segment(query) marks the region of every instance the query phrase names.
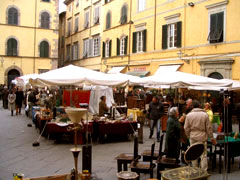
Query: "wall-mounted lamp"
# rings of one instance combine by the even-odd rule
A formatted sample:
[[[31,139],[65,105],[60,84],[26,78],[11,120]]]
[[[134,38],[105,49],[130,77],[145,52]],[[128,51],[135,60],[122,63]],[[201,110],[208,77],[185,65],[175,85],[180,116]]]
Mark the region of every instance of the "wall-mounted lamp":
[[[195,4],[193,2],[189,2],[188,4],[190,7],[194,7]]]
[[[187,54],[184,54],[180,49],[179,52],[177,54],[180,60],[182,60],[186,63],[189,64],[190,62],[190,60],[188,59],[182,58],[185,56],[187,56]]]
[[[1,66],[3,67],[4,60],[2,56],[1,61]]]

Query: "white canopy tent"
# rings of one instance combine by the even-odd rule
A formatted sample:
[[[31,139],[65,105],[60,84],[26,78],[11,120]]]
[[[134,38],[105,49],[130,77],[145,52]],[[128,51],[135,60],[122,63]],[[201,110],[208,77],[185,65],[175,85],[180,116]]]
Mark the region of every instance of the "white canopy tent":
[[[107,74],[76,66],[72,65],[68,65],[68,66],[53,70],[50,71],[39,75],[36,79],[32,79],[31,82],[34,85],[50,86],[53,85],[71,85],[80,86],[84,84],[89,85],[113,86],[124,86],[130,83],[130,77],[128,76],[116,74]],[[135,79],[134,77],[135,81],[137,81],[136,77]]]
[[[148,86],[154,87],[154,86],[158,87],[160,86],[179,87],[186,87],[186,88],[190,86],[191,87],[195,86],[206,87],[230,87],[232,84],[232,82],[226,82],[228,81],[214,79],[202,76],[176,71],[177,72],[169,72],[171,73],[166,72],[153,75],[154,76],[145,77],[137,81],[132,82],[132,83],[141,84]]]
[[[21,77],[16,77],[13,81],[13,83],[17,86],[25,88],[29,83],[30,78],[31,79],[35,79],[40,75],[36,74],[26,74],[28,75],[19,76]]]

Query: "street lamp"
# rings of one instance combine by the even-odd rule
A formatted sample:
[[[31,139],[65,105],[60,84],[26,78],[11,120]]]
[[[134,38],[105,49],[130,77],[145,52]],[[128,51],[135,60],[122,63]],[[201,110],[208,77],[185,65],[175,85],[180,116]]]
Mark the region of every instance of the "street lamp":
[[[178,53],[177,51],[177,54],[180,60],[182,60],[188,64],[190,63],[190,60],[183,57],[188,55],[186,54],[184,54],[180,49]]]
[[[4,60],[2,56],[1,61],[1,66],[3,67]]]

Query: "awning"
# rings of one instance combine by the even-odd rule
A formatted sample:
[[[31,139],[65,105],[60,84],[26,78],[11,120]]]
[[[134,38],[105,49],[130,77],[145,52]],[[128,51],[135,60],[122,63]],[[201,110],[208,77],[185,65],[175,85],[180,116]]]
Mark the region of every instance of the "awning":
[[[114,67],[107,72],[109,74],[114,74],[121,73],[121,71],[126,67],[124,66],[122,67]]]
[[[170,72],[174,72],[178,70],[181,65],[182,64],[176,64],[172,65],[160,65],[156,72],[155,73],[155,74],[159,74],[164,72],[168,72],[168,73]]]
[[[130,71],[125,74],[141,77],[144,77],[149,74],[149,71]]]

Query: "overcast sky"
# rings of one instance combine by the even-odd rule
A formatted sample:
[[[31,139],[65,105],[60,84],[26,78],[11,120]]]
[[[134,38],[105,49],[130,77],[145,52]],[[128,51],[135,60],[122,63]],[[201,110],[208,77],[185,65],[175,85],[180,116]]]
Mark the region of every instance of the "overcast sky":
[[[59,0],[59,13],[64,12],[62,11],[66,11],[66,7],[64,3],[63,4],[64,0]]]

